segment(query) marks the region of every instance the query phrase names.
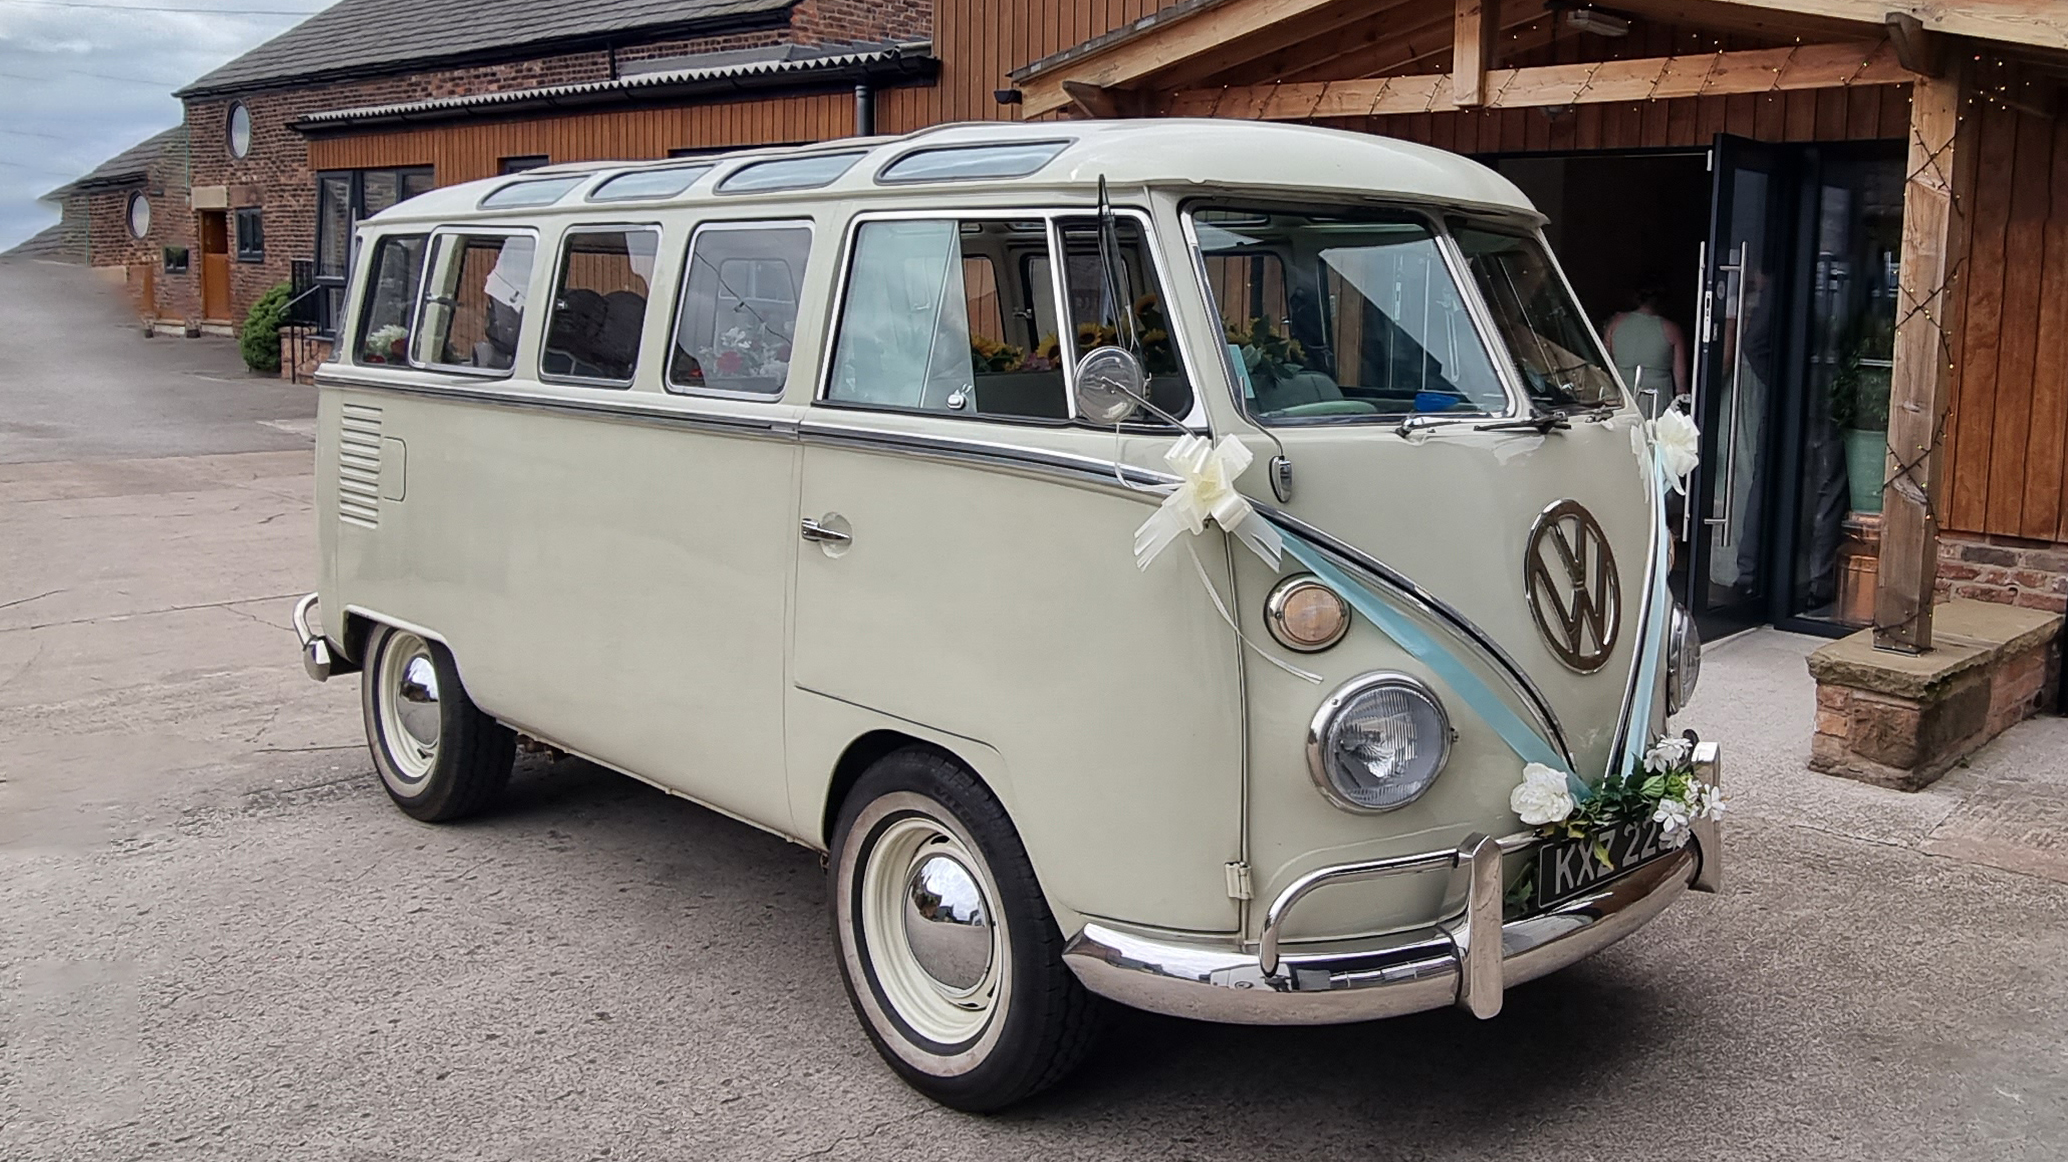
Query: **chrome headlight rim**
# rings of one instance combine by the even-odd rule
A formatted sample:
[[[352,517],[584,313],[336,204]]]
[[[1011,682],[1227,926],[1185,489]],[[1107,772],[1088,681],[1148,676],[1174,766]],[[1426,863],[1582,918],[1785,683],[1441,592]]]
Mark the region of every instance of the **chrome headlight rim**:
[[[1692,616],[1677,600],[1673,605],[1666,644],[1665,673],[1666,712],[1669,717],[1676,715],[1688,704],[1697,688],[1700,674],[1701,646],[1699,631]]]
[[[1443,702],[1424,680],[1398,671],[1374,671],[1349,680],[1323,700],[1311,720],[1306,743],[1306,755],[1310,776],[1323,797],[1338,808],[1354,814],[1377,815],[1399,810],[1415,803],[1432,788],[1447,764],[1456,734]],[[1329,767],[1329,728],[1348,704],[1362,694],[1384,687],[1402,688],[1427,702],[1438,723],[1436,744],[1440,747],[1430,775],[1414,795],[1400,802],[1377,806],[1360,803],[1348,797],[1336,784]]]
[[[1341,595],[1313,574],[1304,573],[1287,577],[1276,584],[1267,596],[1265,607],[1265,622],[1274,640],[1285,649],[1303,653],[1317,653],[1332,648],[1347,636],[1352,620],[1350,608]],[[1286,610],[1292,598],[1310,587],[1327,595],[1337,605],[1340,616],[1336,630],[1324,640],[1309,642],[1296,637],[1291,633],[1286,621]]]

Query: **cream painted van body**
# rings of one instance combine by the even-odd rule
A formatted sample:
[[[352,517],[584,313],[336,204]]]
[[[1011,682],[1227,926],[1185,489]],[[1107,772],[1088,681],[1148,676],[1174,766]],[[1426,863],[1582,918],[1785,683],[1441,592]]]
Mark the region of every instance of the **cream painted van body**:
[[[823,851],[839,795],[863,763],[903,740],[929,743],[967,765],[1007,810],[1085,984],[1127,1003],[1219,1020],[1348,1021],[1458,1001],[1490,1013],[1503,986],[1565,964],[1640,925],[1691,881],[1715,876],[1714,834],[1555,911],[1508,919],[1484,912],[1486,886],[1514,879],[1534,844],[1508,803],[1522,763],[1431,668],[1361,617],[1333,648],[1296,654],[1275,642],[1264,601],[1286,574],[1211,528],[1138,568],[1130,545],[1170,480],[1171,430],[840,404],[827,398],[846,277],[862,223],[922,217],[1052,224],[1095,214],[1103,181],[1116,214],[1141,232],[1192,396],[1186,427],[1240,440],[1254,456],[1237,488],[1289,528],[1304,528],[1438,639],[1518,716],[1561,743],[1580,777],[1597,781],[1633,735],[1664,729],[1668,642],[1645,634],[1659,529],[1648,463],[1631,450],[1637,414],[1626,402],[1548,429],[1484,426],[1528,416],[1483,300],[1458,276],[1507,400],[1465,422],[1264,425],[1249,413],[1187,215],[1201,200],[1367,206],[1535,229],[1541,220],[1512,184],[1470,161],[1385,139],[1286,126],[1159,121],[951,126],[912,136],[728,155],[681,194],[645,200],[593,201],[612,177],[665,166],[593,165],[524,176],[578,179],[553,205],[484,208],[511,178],[436,190],[361,224],[346,329],[354,326],[380,240],[450,230],[534,236],[526,316],[506,373],[365,361],[348,332],[322,371],[317,501],[321,554],[316,643],[338,671],[353,667],[368,625],[398,625],[448,646],[475,704],[511,728]],[[774,395],[672,390],[664,383],[688,252],[696,232],[732,222],[810,230],[785,381]],[[1318,790],[1307,753],[1318,707],[1343,684],[1374,671],[1411,675],[1443,699],[1455,737],[1442,772],[1419,799],[1383,814],[1344,810]],[[647,227],[657,237],[638,363],[626,388],[541,375],[544,317],[566,232],[599,225]],[[1575,500],[1597,520],[1620,571],[1621,627],[1607,661],[1585,674],[1562,663],[1531,614],[1524,559],[1540,516]],[[918,148],[1062,142],[1053,159],[1025,176],[894,183],[881,172]],[[768,159],[859,154],[846,172],[812,189],[717,193],[731,173]],[[808,521],[849,539],[806,539]]]

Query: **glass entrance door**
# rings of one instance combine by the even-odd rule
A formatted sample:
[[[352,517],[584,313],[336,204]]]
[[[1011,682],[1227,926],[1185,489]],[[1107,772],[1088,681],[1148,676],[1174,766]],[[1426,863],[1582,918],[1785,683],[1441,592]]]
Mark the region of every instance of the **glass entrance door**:
[[[1701,463],[1691,481],[1683,527],[1688,557],[1683,598],[1710,639],[1767,620],[1772,572],[1768,559],[1773,400],[1781,386],[1782,302],[1786,248],[1785,153],[1745,139],[1719,135],[1714,145],[1712,220],[1705,256],[1702,309],[1695,362],[1693,415],[1704,436]]]

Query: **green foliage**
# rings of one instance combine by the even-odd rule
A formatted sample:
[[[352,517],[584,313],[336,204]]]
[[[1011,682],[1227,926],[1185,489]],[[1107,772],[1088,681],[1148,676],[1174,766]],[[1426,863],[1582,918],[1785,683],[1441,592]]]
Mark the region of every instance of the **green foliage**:
[[[279,333],[292,292],[290,283],[282,282],[266,291],[253,305],[239,333],[240,352],[248,367],[256,372],[278,372],[281,367]]]

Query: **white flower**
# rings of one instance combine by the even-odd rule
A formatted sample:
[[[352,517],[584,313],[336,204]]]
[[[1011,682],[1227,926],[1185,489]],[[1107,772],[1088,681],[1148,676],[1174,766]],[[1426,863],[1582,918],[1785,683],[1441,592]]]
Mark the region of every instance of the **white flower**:
[[[1695,818],[1718,819],[1727,808],[1727,803],[1719,787],[1706,785],[1701,787],[1698,793],[1699,806],[1695,810]]]
[[[395,343],[408,337],[408,328],[399,324],[389,324],[373,331],[367,336],[366,345],[369,351],[384,354],[390,350]]]
[[[1662,464],[1675,491],[1685,491],[1686,478],[1699,462],[1700,446],[1700,433],[1692,419],[1676,408],[1669,408],[1656,419],[1648,422],[1646,426],[1652,442],[1657,447]]]
[[[1562,772],[1539,763],[1530,763],[1523,768],[1523,782],[1511,791],[1510,806],[1526,825],[1537,826],[1562,822],[1571,814],[1575,805],[1567,784],[1567,776]]]
[[[1678,833],[1682,833],[1682,842],[1690,820],[1689,805],[1683,800],[1669,797],[1661,799],[1652,818],[1653,822],[1662,824],[1662,836],[1670,839]]]
[[[1683,737],[1665,737],[1657,741],[1645,755],[1644,766],[1647,773],[1664,774],[1685,763],[1691,752],[1691,744]]]

